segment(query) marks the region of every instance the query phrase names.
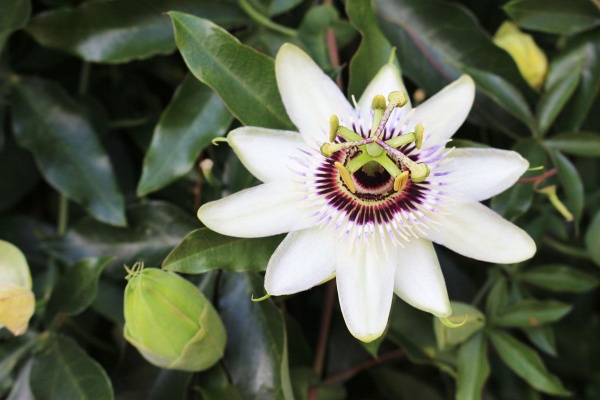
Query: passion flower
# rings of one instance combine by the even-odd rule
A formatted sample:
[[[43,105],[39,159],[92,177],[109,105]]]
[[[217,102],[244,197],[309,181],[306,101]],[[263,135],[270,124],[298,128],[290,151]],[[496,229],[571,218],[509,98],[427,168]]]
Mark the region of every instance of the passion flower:
[[[129,272],[127,286],[125,290],[124,312],[125,320],[124,334],[126,339],[139,350],[143,357],[151,363],[162,368],[190,371],[199,371],[211,367],[222,357],[226,340],[226,331],[217,313],[211,304],[193,284],[175,273],[154,268],[144,269],[142,264],[136,264]]]

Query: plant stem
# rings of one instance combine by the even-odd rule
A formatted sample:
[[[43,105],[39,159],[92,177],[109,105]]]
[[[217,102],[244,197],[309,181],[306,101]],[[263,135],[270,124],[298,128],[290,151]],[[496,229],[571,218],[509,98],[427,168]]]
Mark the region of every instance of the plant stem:
[[[540,175],[528,178],[519,179],[516,183],[525,183],[536,182],[541,181],[557,174],[557,170],[558,169],[554,168]]]
[[[327,385],[333,384],[342,381],[349,379],[355,375],[363,370],[376,366],[392,359],[402,356],[404,354],[402,349],[396,349],[377,358],[371,359],[364,362],[346,370],[336,374],[326,379],[323,383]]]
[[[265,27],[291,37],[296,37],[298,33],[296,30],[280,25],[272,21],[254,9],[250,3],[246,0],[239,0],[239,5],[247,14],[252,19]]]
[[[62,236],[65,234],[68,223],[68,207],[69,209],[68,198],[64,194],[60,194],[59,201],[58,219],[57,226],[57,235]]]

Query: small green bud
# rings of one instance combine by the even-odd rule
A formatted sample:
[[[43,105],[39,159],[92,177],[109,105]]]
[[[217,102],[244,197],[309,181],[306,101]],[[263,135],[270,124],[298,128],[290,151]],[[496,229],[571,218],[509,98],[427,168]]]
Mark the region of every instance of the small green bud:
[[[8,242],[0,240],[0,328],[4,326],[16,336],[20,335],[26,332],[29,321],[35,310],[35,298],[31,290],[32,283],[28,265],[23,253],[16,247]]]
[[[129,271],[128,282],[125,290],[124,311],[125,321],[124,334],[126,339],[137,348],[145,359],[158,367],[188,371],[198,371],[208,369],[218,361],[223,355],[226,339],[225,329],[217,313],[211,304],[192,283],[172,272],[154,268],[144,269],[142,264],[137,264]]]

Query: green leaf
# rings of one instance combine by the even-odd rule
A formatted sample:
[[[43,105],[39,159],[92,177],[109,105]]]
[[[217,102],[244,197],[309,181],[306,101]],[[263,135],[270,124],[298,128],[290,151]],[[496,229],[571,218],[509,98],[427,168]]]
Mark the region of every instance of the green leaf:
[[[129,227],[125,228],[120,228],[100,223],[90,218],[82,219],[73,224],[64,237],[47,241],[43,246],[53,255],[70,264],[74,263],[83,258],[110,255],[116,258],[107,266],[107,271],[116,278],[122,279],[126,274],[123,268],[124,264],[131,265],[138,261],[142,261],[148,266],[158,266],[171,249],[176,246],[187,233],[200,224],[172,204],[155,201],[136,205],[128,210]]]
[[[577,169],[568,158],[558,151],[553,151],[551,155],[554,164],[558,171],[558,178],[567,197],[569,210],[574,215],[575,221],[579,221],[582,215],[584,206],[584,188],[581,178]]]
[[[101,273],[111,260],[110,256],[102,258],[90,258],[82,260],[78,262],[67,270],[57,283],[48,302],[46,310],[46,318],[50,320],[59,313],[70,315],[77,315],[86,309],[95,299],[98,289],[98,281]]]
[[[207,228],[202,228],[189,233],[183,240],[167,257],[163,263],[162,268],[180,273],[195,274],[203,273],[215,269],[223,269],[230,272],[264,271],[271,256],[282,239],[281,235],[272,237],[252,239],[231,237],[216,233]]]
[[[124,212],[124,199],[118,188],[115,175],[108,156],[92,126],[74,100],[56,83],[33,78],[18,78],[14,83],[13,120],[13,129],[18,144],[33,153],[44,177],[50,184],[69,198],[79,203],[98,220],[123,227],[126,223]]]
[[[280,14],[290,10],[298,5],[302,0],[248,0],[252,5],[254,9],[267,16],[273,17]]]
[[[18,147],[11,136],[7,136],[4,145],[0,149],[0,193],[3,193],[0,197],[0,212],[7,210],[18,202],[35,188],[39,181],[40,177],[35,164],[33,158],[29,152]],[[0,123],[4,122],[0,118]],[[18,170],[18,174],[13,173]]]
[[[137,196],[143,196],[162,188],[189,172],[192,168],[201,150],[211,143],[212,138],[224,135],[232,120],[231,114],[225,106],[219,96],[208,87],[200,83],[192,76],[188,76],[178,88],[169,104],[161,116],[160,120],[155,129],[150,147],[145,156],[142,174],[137,190]]]
[[[596,265],[600,266],[600,246],[598,245],[600,242],[600,210],[594,216],[591,222],[585,235],[585,242],[588,252],[592,258]]]
[[[176,48],[172,28],[165,13],[171,10],[186,12],[207,18],[225,26],[234,26],[246,20],[243,14],[235,5],[207,0],[146,0],[142,2],[135,0],[121,0],[117,1],[100,1],[86,2],[75,8],[60,8],[36,15],[30,22],[26,29],[41,45],[72,53],[87,61],[110,63],[122,63],[137,59],[144,59],[155,55],[172,53]]]
[[[125,283],[122,279],[119,283],[109,279],[104,279],[101,277],[98,282],[97,294],[96,295],[91,306],[94,311],[116,324],[122,326],[125,324],[124,315],[124,293]]]
[[[274,60],[241,43],[222,28],[207,20],[178,12],[171,12],[177,46],[190,70],[201,81],[209,86],[219,94],[234,116],[246,125],[274,128],[294,129],[288,117],[278,92],[274,71]]]
[[[473,68],[499,76],[511,84],[528,97],[532,97],[533,93],[521,75],[515,63],[507,53],[493,44],[488,33],[484,31],[470,12],[458,4],[439,0],[375,0],[375,12],[378,17],[382,31],[397,49],[403,72],[430,96],[437,92],[460,75],[464,68]],[[506,132],[523,131],[524,126],[491,99],[485,96],[477,96],[471,115],[472,122]]]
[[[373,11],[371,2],[362,0],[348,0],[346,3],[346,11],[351,23],[357,28],[360,33],[362,38],[359,46],[350,63],[349,70],[349,94],[359,97],[364,91],[369,83],[375,76],[381,67],[387,63],[392,53],[392,46],[381,32],[379,28]]]
[[[600,134],[589,132],[578,132],[576,133],[566,133],[555,135],[544,141],[544,145],[551,149],[558,150],[564,153],[580,156],[596,157],[600,157]]]
[[[166,399],[173,400],[188,400],[188,390],[194,373],[186,371],[170,370],[162,369],[154,383],[148,400],[162,400]]]
[[[287,341],[284,321],[281,313],[270,299],[255,303],[250,300],[251,296],[255,296],[264,294],[263,280],[259,275],[252,273],[240,273],[236,274],[224,273],[219,290],[222,294],[217,305],[227,331],[228,341],[224,359],[232,381],[238,387],[243,399],[293,399],[287,359]]]
[[[597,8],[592,1],[582,0],[554,0],[550,1],[542,0],[512,0],[503,7],[505,11],[513,21],[523,28],[542,32],[568,35],[592,28],[600,24],[600,15]]]
[[[49,336],[41,352],[36,355],[31,372],[30,382],[31,388],[36,400],[76,399],[81,400],[109,400],[114,399],[113,391],[110,379],[100,365],[86,354],[72,339],[62,336]]]
[[[476,400],[482,398],[482,391],[486,381],[490,373],[490,366],[487,354],[487,343],[483,334],[479,333],[472,337],[461,346],[458,352],[458,374],[457,383],[456,400]]]
[[[505,308],[502,313],[495,316],[490,320],[493,325],[505,327],[534,327],[555,322],[562,318],[571,311],[572,307],[571,305],[552,300],[544,301],[530,299],[520,301]]]
[[[0,53],[2,53],[5,42],[12,32],[21,28],[24,27],[28,20],[31,12],[31,0],[0,0],[0,10],[3,10],[0,14]]]
[[[479,331],[485,326],[485,316],[476,308],[469,304],[451,301],[452,315],[448,319],[454,324],[461,325],[456,327],[449,327],[444,325],[439,318],[434,318],[434,330],[438,347],[441,350],[452,348],[462,343]]]
[[[536,389],[542,392],[554,395],[565,396],[569,394],[563,386],[558,377],[549,373],[538,354],[531,348],[506,333],[498,331],[489,332],[489,337],[497,352],[502,359],[510,369]]]
[[[584,59],[582,53],[575,53],[572,57],[553,60],[550,65],[548,76],[544,85],[544,90],[537,105],[536,111],[540,134],[543,135],[548,131],[575,91],[579,83]]]
[[[440,395],[428,381],[425,382],[416,378],[411,374],[400,372],[391,368],[382,367],[370,370],[370,374],[375,381],[378,387],[381,388],[381,392],[388,395],[384,398],[399,399],[438,400],[442,400],[444,397]]]
[[[305,15],[303,20],[298,30],[298,37],[307,49],[310,56],[322,69],[332,69],[330,56],[326,38],[327,32],[335,22],[339,20],[339,16],[335,8],[330,5],[324,4],[323,5],[311,7]]]
[[[520,273],[516,277],[520,282],[524,282],[538,287],[557,292],[583,293],[591,290],[598,286],[599,280],[593,275],[576,268],[561,264],[550,264],[532,268]]]
[[[523,330],[529,340],[539,349],[547,354],[553,356],[557,356],[556,347],[556,341],[553,326],[538,326],[540,327],[527,328],[523,328]]]
[[[6,400],[27,400],[34,399],[33,394],[31,391],[30,382],[30,376],[31,370],[33,363],[33,359],[29,358],[23,365],[20,370],[18,374],[17,380],[15,381],[9,394],[6,398]]]
[[[502,312],[506,307],[509,301],[509,291],[507,281],[504,276],[499,276],[494,282],[487,297],[486,302],[486,315],[490,318]]]
[[[203,388],[199,389],[203,399],[206,400],[220,400],[224,399],[231,400],[244,400],[239,390],[236,386],[231,385],[225,387]]]
[[[486,71],[473,68],[466,67],[462,70],[474,79],[478,89],[504,109],[524,123],[529,128],[532,133],[537,132],[537,123],[532,113],[526,100],[522,94],[515,86],[505,79],[498,75]]]

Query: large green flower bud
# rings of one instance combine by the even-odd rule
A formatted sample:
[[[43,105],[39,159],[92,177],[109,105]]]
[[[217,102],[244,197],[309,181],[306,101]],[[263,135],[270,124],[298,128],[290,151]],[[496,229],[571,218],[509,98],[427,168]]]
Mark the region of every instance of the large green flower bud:
[[[125,338],[151,363],[162,368],[190,371],[199,371],[211,367],[222,357],[226,340],[226,333],[219,316],[211,304],[193,284],[173,272],[152,268],[144,269],[142,264],[137,264],[129,271],[128,284],[125,290],[124,313],[126,323],[124,329]]]
[[[35,310],[35,298],[31,290],[32,284],[29,268],[26,260],[22,252],[16,247],[8,242],[0,240],[0,328],[4,326],[15,335],[22,335],[27,329],[29,321]]]

